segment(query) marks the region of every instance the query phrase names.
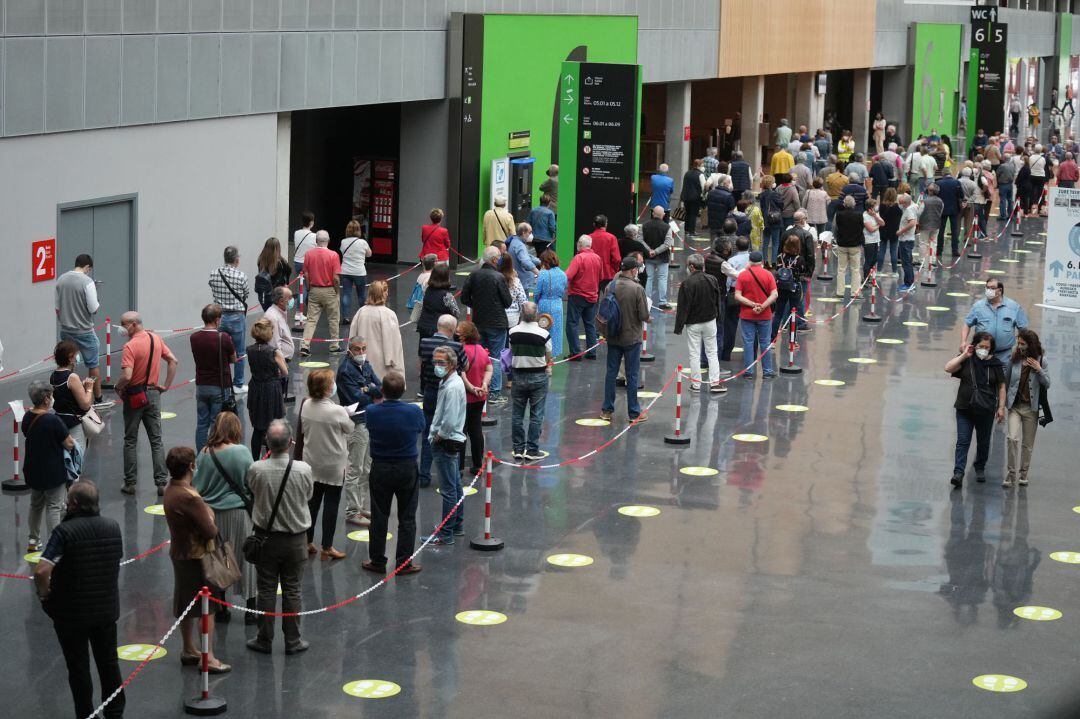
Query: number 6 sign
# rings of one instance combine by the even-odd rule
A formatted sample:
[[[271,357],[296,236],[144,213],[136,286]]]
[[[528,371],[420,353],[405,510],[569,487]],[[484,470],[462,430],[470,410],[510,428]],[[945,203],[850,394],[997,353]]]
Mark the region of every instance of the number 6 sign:
[[[46,240],[33,241],[32,246],[32,283],[56,280],[56,241],[54,237]]]

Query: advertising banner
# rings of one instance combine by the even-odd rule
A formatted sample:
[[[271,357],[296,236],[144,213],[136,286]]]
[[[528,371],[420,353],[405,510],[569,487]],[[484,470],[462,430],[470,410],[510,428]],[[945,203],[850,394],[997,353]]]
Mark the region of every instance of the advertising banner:
[[[912,27],[915,63],[912,105],[912,137],[933,134],[955,134],[957,127],[957,114],[959,99],[961,58],[962,26],[958,24],[914,23]]]
[[[1080,310],[1080,189],[1052,187],[1049,192],[1049,218],[1045,249],[1044,292],[1043,304]]]

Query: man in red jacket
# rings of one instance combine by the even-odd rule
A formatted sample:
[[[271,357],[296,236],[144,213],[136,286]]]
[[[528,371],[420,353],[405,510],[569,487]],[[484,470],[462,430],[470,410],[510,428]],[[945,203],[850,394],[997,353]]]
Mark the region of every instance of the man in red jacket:
[[[604,262],[592,249],[592,236],[582,234],[577,243],[578,252],[567,269],[568,288],[566,334],[571,361],[581,361],[578,339],[578,328],[579,320],[584,322],[587,351],[583,357],[590,360],[596,360],[595,346],[597,342],[595,321],[600,284]]]
[[[600,258],[602,263],[599,290],[602,294],[608,284],[619,270],[622,257],[620,251],[617,238],[607,230],[608,219],[605,215],[601,214],[595,217],[593,222],[594,231],[589,235],[592,239],[592,251]]]

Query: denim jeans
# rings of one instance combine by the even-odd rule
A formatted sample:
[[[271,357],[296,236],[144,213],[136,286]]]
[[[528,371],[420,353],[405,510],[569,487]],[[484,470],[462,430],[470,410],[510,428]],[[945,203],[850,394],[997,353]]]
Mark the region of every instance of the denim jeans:
[[[879,246],[879,251],[877,261],[877,271],[882,272],[887,255],[891,264],[891,270],[893,273],[897,272],[898,246],[898,241],[895,237],[891,239],[883,239]]]
[[[503,377],[501,365],[501,352],[507,347],[508,330],[504,328],[478,328],[481,336],[481,345],[488,350],[489,356],[493,366],[493,376],[489,387],[490,391],[489,397],[495,397],[499,395],[502,389]]]
[[[581,350],[578,337],[578,327],[579,321],[583,322],[586,336],[586,348],[591,347],[597,343],[597,333],[595,321],[597,309],[597,303],[590,302],[585,298],[579,295],[569,295],[567,303],[566,334],[569,356],[578,355]],[[589,352],[589,356],[595,356],[595,349]]]
[[[963,474],[966,470],[968,455],[973,433],[976,435],[977,441],[976,455],[973,466],[976,471],[980,472],[984,470],[988,459],[993,429],[994,417],[993,413],[975,413],[957,409],[956,414],[957,438],[955,449],[954,474]]]
[[[641,346],[641,342],[630,345],[623,346],[607,344],[607,360],[602,411],[613,413],[616,387],[615,382],[621,364],[624,364],[626,381],[628,415],[631,420],[636,419],[641,410],[638,398]]]
[[[139,409],[132,409],[125,405],[123,411],[125,432],[123,456],[124,460],[124,485],[135,485],[138,478],[138,435],[140,424],[145,428],[150,445],[155,485],[163,487],[167,483],[168,473],[165,463],[165,456],[161,434],[160,391],[152,388],[147,388],[146,392],[148,403]]]
[[[354,312],[351,306],[354,288],[357,299],[357,309],[366,303],[367,287],[367,276],[339,275],[341,284],[341,318],[344,320],[351,320]]]
[[[423,390],[422,408],[425,416],[425,424],[424,431],[421,436],[420,457],[418,479],[420,487],[429,487],[431,482],[431,469],[433,458],[431,445],[428,439],[429,430],[434,417],[437,403],[438,390],[437,386]]]
[[[750,368],[760,353],[764,353],[761,363],[764,376],[771,376],[775,375],[772,353],[764,351],[771,341],[772,320],[754,320],[740,319],[740,326],[743,342],[743,363],[744,369]],[[746,376],[754,376],[753,371],[747,371]]]
[[[646,260],[646,265],[648,272],[648,278],[646,284],[646,295],[650,298],[654,298],[654,285],[657,290],[657,297],[653,299],[653,306],[660,304],[666,304],[668,301],[668,281],[669,259],[667,254],[662,260],[652,259]]]
[[[220,325],[220,330],[227,333],[231,337],[238,360],[233,366],[233,385],[237,388],[242,387],[244,382],[244,349],[247,345],[246,340],[246,314],[238,312],[229,312],[222,315]]]
[[[196,385],[197,426],[195,436],[196,452],[200,452],[206,444],[209,431],[221,409],[223,393],[226,398],[231,395],[233,389],[207,385]]]
[[[1007,183],[998,185],[999,203],[999,220],[1006,220],[1011,214],[1013,210],[1014,183]]]
[[[761,250],[765,262],[771,264],[775,263],[777,255],[781,252],[780,244],[781,240],[782,225],[764,227],[762,235],[762,246]]]
[[[912,285],[914,281],[913,252],[915,243],[913,239],[910,241],[898,241],[899,251],[899,256],[903,269],[903,285],[908,286]]]
[[[463,490],[459,468],[459,452],[446,452],[441,446],[432,446],[433,463],[440,477],[440,492],[442,499],[442,518],[447,515],[462,496]],[[463,527],[463,515],[464,505],[462,504],[439,532],[439,536],[445,539],[451,538],[455,530],[460,531]]]
[[[535,372],[522,372],[518,370],[515,374],[512,390],[512,441],[514,451],[537,451],[539,438],[541,433],[550,376],[545,371]],[[527,406],[530,416],[527,437],[524,427],[524,418]]]
[[[802,295],[801,290],[798,295],[778,294],[778,298],[773,307],[773,318],[771,322],[771,330],[774,337],[777,333],[781,324],[789,319],[790,314],[793,307],[799,312],[799,299]],[[785,328],[785,337],[787,336],[788,328]],[[798,318],[796,318],[796,326],[798,326]]]

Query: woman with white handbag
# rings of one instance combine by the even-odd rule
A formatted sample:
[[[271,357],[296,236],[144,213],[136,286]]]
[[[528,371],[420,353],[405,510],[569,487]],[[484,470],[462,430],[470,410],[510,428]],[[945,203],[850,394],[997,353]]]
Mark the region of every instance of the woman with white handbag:
[[[68,340],[63,340],[56,345],[53,354],[57,366],[48,380],[53,388],[54,402],[53,409],[67,427],[70,435],[79,446],[84,462],[88,448],[88,440],[99,433],[105,427],[93,406],[93,378],[81,378],[74,370],[81,358],[80,351],[76,344]]]

